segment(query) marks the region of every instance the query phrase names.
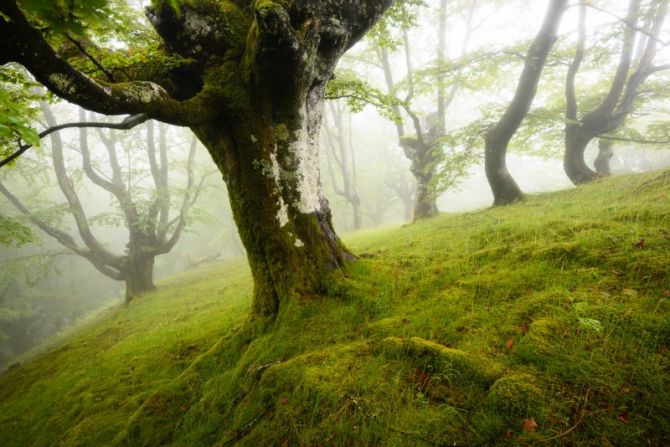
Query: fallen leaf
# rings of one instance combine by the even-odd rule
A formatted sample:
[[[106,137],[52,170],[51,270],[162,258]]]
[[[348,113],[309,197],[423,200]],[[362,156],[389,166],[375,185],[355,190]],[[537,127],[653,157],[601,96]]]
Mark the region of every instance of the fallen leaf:
[[[632,289],[623,289],[622,293],[627,296],[632,297],[636,297],[638,296],[638,292]]]
[[[523,430],[526,432],[536,432],[538,425],[534,419],[535,418],[532,418],[528,419],[524,419]]]
[[[628,423],[629,419],[630,416],[628,412],[624,411],[617,416],[617,420],[618,420],[624,423]]]
[[[514,343],[512,339],[508,339],[510,340],[507,340],[506,344],[505,344],[507,348],[507,349],[511,349],[512,348]]]
[[[662,293],[662,295],[665,297],[669,297],[670,299],[670,290],[664,290]]]

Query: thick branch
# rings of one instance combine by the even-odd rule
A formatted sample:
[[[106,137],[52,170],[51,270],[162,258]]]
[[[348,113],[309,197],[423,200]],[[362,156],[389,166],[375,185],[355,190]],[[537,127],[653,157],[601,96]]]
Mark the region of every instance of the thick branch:
[[[593,113],[598,116],[609,115],[615,108],[626,85],[632,61],[636,32],[633,28],[627,27],[624,31],[624,35],[619,64],[608,95]],[[633,23],[636,21],[640,11],[640,0],[630,0],[627,17],[627,21]]]
[[[117,267],[122,265],[123,258],[112,254],[106,250],[94,236],[91,231],[89,224],[82,207],[71,180],[67,175],[63,155],[63,143],[58,133],[51,134],[51,140],[54,168],[59,186],[61,190],[66,198],[82,239],[89,250],[105,262],[105,264]],[[47,122],[52,127],[56,125],[55,119],[51,110],[47,104],[42,101],[41,108]]]
[[[111,278],[117,280],[122,280],[123,276],[116,268],[108,266],[103,260],[90,250],[78,246],[75,240],[68,234],[48,224],[29,211],[27,207],[0,182],[0,192],[23,214],[35,225],[43,231],[55,239],[61,244],[73,252],[89,260],[98,271]]]
[[[573,121],[577,119],[578,109],[575,84],[576,76],[579,70],[584,57],[586,36],[586,6],[580,3],[579,10],[578,33],[577,47],[572,61],[569,67],[566,79],[566,118]]]
[[[206,89],[191,99],[179,102],[175,100],[158,84],[142,81],[123,83],[107,83],[99,82],[86,76],[58,55],[38,30],[33,27],[18,7],[15,0],[6,0],[0,6],[0,11],[10,19],[3,22],[0,28],[0,51],[7,59],[21,64],[33,74],[38,81],[60,97],[90,110],[109,115],[146,113],[159,120],[178,125],[193,125],[211,121],[210,108],[204,106],[212,101],[210,91]]]

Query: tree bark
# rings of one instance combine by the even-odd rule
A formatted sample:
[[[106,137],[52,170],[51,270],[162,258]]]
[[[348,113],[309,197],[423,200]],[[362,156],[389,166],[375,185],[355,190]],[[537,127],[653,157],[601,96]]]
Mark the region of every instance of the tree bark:
[[[557,38],[557,29],[567,6],[567,0],[552,0],[547,11],[543,24],[533,43],[527,53],[523,71],[513,99],[499,122],[486,133],[485,140],[485,168],[487,177],[494,196],[494,206],[510,204],[523,198],[523,193],[507,169],[506,156],[508,144],[528,112],[536,94],[537,88],[548,54]]]
[[[125,300],[125,305],[128,306],[133,299],[143,294],[156,289],[153,280],[153,271],[155,255],[151,253],[143,253],[141,247],[131,249],[126,258],[122,268],[123,278],[126,287]]]
[[[242,242],[246,250],[254,281],[253,315],[264,316],[277,314],[282,303],[294,297],[309,296],[323,291],[329,272],[340,268],[348,261],[354,259],[341,242],[333,229],[328,201],[321,194],[317,167],[318,151],[315,132],[320,124],[320,109],[305,106],[305,116],[295,115],[291,125],[261,108],[239,117],[237,122],[193,129],[212,155],[214,160],[223,173],[228,188],[230,203]],[[311,122],[311,131],[306,129]]]

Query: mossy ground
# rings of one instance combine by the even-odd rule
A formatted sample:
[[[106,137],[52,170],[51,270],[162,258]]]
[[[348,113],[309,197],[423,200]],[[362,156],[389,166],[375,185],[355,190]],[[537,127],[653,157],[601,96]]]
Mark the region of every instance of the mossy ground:
[[[291,304],[275,322],[247,321],[251,290],[250,279],[243,260],[179,275],[125,309],[113,309],[37,359],[0,377],[0,444],[4,446],[145,445],[221,446],[362,445],[536,445],[621,446],[670,445],[670,173],[602,180],[578,189],[531,197],[513,206],[459,215],[443,216],[410,226],[355,234],[346,241],[362,258],[322,297],[309,297]],[[537,423],[535,432],[523,431],[529,419]],[[632,246],[645,237],[646,250]]]

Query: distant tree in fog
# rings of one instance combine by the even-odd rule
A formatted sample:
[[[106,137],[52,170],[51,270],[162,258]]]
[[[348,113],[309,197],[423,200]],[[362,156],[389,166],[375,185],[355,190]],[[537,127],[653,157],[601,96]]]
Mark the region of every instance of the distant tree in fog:
[[[95,159],[89,143],[88,128],[79,128],[79,140],[76,149],[80,153],[83,172],[88,180],[113,196],[120,211],[120,218],[110,213],[92,219],[87,216],[79,196],[76,175],[68,171],[64,154],[64,143],[58,131],[51,134],[51,151],[52,165],[59,187],[67,202],[67,211],[75,221],[81,242],[29,208],[0,181],[0,192],[35,225],[73,252],[85,258],[101,273],[126,285],[125,304],[140,294],[154,289],[153,269],[156,256],[168,253],[177,243],[187,223],[188,214],[197,199],[205,178],[196,184],[193,170],[196,148],[196,139],[192,139],[186,167],[186,185],[176,212],[172,212],[175,202],[172,197],[174,186],[170,182],[169,174],[167,129],[164,125],[158,126],[157,139],[154,122],[148,122],[146,130],[146,163],[151,179],[151,187],[142,184],[140,176],[130,162],[124,171],[118,148],[119,144],[112,130],[109,134],[98,129],[98,135],[108,155],[101,160]],[[93,225],[98,221],[124,225],[128,232],[128,240],[124,253],[114,253],[94,235]],[[45,102],[41,107],[47,125],[52,128],[58,124],[51,109]],[[86,113],[80,109],[80,118],[82,122],[86,121]]]

